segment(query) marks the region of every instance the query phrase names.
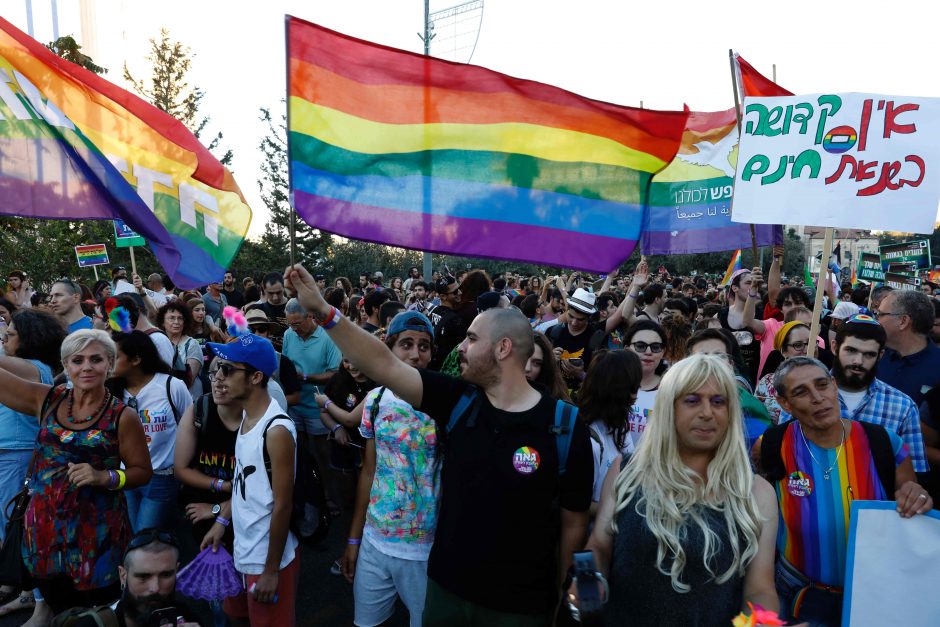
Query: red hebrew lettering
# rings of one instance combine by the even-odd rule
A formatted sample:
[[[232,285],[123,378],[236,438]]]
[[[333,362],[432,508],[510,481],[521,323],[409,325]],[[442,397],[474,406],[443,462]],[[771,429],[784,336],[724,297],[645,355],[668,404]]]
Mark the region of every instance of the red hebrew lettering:
[[[899,188],[907,185],[915,187],[919,186],[923,180],[925,175],[925,164],[922,158],[916,155],[909,155],[905,157],[905,162],[910,163],[914,163],[919,169],[919,175],[917,179],[913,181],[902,178],[899,182]]]
[[[913,103],[903,104],[897,107],[894,106],[894,101],[888,101],[885,109],[884,138],[890,138],[892,133],[910,134],[916,132],[916,124],[900,124],[896,122],[896,118],[901,114],[906,112],[919,110],[919,105]]]
[[[871,117],[873,99],[864,99],[862,114],[858,136],[858,151],[861,152],[866,149],[868,128]]]
[[[851,173],[848,178],[855,178],[858,169],[856,161],[851,155],[847,155],[843,154],[841,158],[838,169],[831,175],[825,179],[825,183],[828,185],[838,181],[842,176],[847,165],[851,167]]]
[[[886,189],[895,190],[899,188],[899,184],[893,183],[892,179],[901,171],[901,163],[897,161],[894,162],[885,162],[882,166],[881,175],[876,183],[868,187],[861,189],[857,192],[857,196],[870,196],[878,194]]]

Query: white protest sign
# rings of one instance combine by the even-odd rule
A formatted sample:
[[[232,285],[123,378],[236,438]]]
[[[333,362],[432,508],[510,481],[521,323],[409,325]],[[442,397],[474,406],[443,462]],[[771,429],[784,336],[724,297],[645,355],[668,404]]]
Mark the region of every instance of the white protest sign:
[[[895,501],[854,501],[851,510],[845,592],[843,603],[843,626],[866,627],[937,625],[940,614],[940,598],[935,587],[940,579],[940,514],[935,510],[906,519],[897,514]]]
[[[808,224],[831,227],[887,230],[932,234],[940,198],[940,99],[847,93],[776,97],[745,97],[732,207],[732,221],[762,224]]]

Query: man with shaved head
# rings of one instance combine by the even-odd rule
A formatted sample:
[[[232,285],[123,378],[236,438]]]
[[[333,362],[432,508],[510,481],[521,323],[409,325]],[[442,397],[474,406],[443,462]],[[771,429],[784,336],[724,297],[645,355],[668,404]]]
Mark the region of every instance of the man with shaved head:
[[[573,407],[541,393],[526,381],[525,366],[534,349],[533,333],[525,316],[515,309],[489,309],[475,318],[459,348],[461,378],[412,367],[396,358],[383,343],[347,320],[322,298],[313,276],[297,265],[284,275],[304,307],[314,315],[346,358],[359,366],[364,374],[434,420],[445,446],[439,519],[428,565],[428,584],[423,624],[455,626],[488,623],[551,626],[562,580],[574,552],[583,546],[593,485],[593,457],[588,433]]]

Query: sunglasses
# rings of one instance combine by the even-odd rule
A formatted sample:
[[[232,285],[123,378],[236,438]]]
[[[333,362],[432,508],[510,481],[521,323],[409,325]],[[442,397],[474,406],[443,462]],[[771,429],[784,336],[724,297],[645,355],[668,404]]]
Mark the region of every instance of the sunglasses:
[[[134,535],[128,544],[124,552],[124,558],[126,559],[127,554],[132,551],[146,546],[156,541],[169,545],[179,550],[179,545],[177,539],[173,533],[152,528],[148,528],[140,531]]]
[[[644,353],[648,350],[655,354],[663,352],[664,347],[664,343],[649,343],[638,341],[631,344],[636,353]]]
[[[214,367],[209,369],[208,374],[211,380],[218,378],[218,373],[221,373],[223,379],[228,378],[233,372],[238,371],[247,372],[249,373],[254,372],[254,369],[248,368],[239,368],[227,363],[221,363]]]

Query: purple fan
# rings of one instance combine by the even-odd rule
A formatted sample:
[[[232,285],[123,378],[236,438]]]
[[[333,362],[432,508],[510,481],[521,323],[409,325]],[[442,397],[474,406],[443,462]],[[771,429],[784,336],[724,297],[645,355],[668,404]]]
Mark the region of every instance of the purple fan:
[[[203,550],[177,574],[177,589],[180,593],[195,599],[208,600],[219,600],[241,593],[244,589],[242,577],[235,569],[232,556],[221,546],[214,553],[211,546]]]

